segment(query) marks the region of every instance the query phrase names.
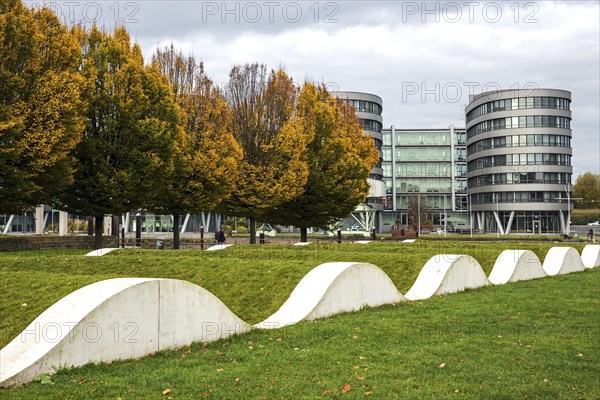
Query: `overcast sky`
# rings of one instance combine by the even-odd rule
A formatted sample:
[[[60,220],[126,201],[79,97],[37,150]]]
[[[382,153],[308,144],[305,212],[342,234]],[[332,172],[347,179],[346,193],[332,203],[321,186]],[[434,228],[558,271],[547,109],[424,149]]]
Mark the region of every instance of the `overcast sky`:
[[[469,101],[469,95],[486,90],[517,88],[556,88],[572,91],[573,164],[575,176],[586,171],[600,172],[600,10],[598,1],[563,2],[541,1],[459,1],[455,2],[345,1],[262,1],[251,2],[194,1],[74,1],[53,3],[57,13],[67,20],[90,20],[111,28],[117,20],[124,22],[133,39],[140,43],[148,61],[155,48],[173,43],[178,48],[191,53],[204,62],[206,71],[215,82],[223,84],[232,65],[259,62],[274,68],[282,65],[297,83],[308,79],[325,82],[331,90],[361,91],[379,95],[383,100],[384,127],[425,128],[464,127],[464,108]]]

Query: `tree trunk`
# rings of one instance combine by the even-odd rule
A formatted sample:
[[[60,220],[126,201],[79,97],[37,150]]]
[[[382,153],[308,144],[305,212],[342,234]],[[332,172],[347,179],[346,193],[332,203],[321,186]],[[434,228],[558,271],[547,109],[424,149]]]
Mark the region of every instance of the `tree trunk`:
[[[250,217],[249,220],[249,226],[250,240],[250,244],[256,244],[256,221],[254,217]]]
[[[180,231],[179,233],[180,227],[179,228],[180,219],[180,215],[178,214],[174,214],[173,217],[173,249],[176,250],[180,248]]]
[[[95,218],[95,232],[94,245],[96,250],[103,248],[103,226],[104,216],[102,215],[96,215]]]
[[[303,227],[300,228],[300,233],[301,237],[300,238],[300,242],[308,242],[307,237],[307,228]]]

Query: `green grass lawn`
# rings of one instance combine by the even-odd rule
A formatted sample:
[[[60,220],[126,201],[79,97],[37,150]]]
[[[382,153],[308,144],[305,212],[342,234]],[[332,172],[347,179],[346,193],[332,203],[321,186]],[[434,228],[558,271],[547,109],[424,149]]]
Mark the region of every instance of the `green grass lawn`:
[[[351,313],[271,331],[256,331],[208,344],[199,343],[176,351],[161,352],[143,359],[64,370],[52,377],[53,384],[33,383],[17,389],[0,389],[0,398],[113,399],[161,399],[318,398],[435,399],[454,398],[489,399],[541,399],[600,399],[600,268],[574,274],[493,287]],[[220,252],[126,250],[95,258],[82,258],[84,252],[58,251],[0,254],[0,346],[4,346],[40,313],[58,299],[84,285],[111,277],[162,277],[184,279],[200,285],[214,293],[242,319],[255,324],[276,311],[304,275],[320,263],[331,261],[368,261],[385,270],[403,294],[408,290],[428,258],[444,252],[474,255],[489,275],[495,259],[503,249],[531,249],[543,260],[552,243],[491,243],[434,241],[413,243],[373,243],[368,245],[322,244],[303,247],[279,246],[236,246]]]

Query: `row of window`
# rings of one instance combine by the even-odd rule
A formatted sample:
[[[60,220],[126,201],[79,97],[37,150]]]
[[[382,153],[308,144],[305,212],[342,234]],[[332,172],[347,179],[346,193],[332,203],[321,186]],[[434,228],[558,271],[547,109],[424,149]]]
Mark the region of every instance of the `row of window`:
[[[502,173],[483,175],[469,179],[469,186],[475,187],[491,185],[514,184],[528,184],[532,183],[553,184],[571,184],[571,174],[567,173],[553,173],[531,172],[523,172],[521,173]]]
[[[382,115],[382,106],[376,103],[368,101],[362,100],[349,100],[349,103],[354,107],[356,111],[361,112],[366,112],[373,113],[378,115]]]
[[[468,129],[467,134],[469,139],[478,134],[490,131],[505,129],[542,127],[550,127],[570,129],[570,118],[557,116],[541,116],[528,116],[510,117],[495,119],[484,121]]]
[[[570,100],[564,98],[546,97],[523,97],[519,98],[516,98],[492,101],[479,106],[470,111],[467,115],[467,122],[477,117],[488,113],[500,111],[520,109],[557,109],[570,110]]]
[[[381,133],[383,126],[380,122],[374,120],[366,119],[362,119],[363,126],[363,130],[367,130],[376,132]]]
[[[535,153],[521,153],[519,154],[512,154],[483,157],[473,161],[470,161],[467,165],[468,171],[473,171],[479,169],[500,166],[523,165],[560,165],[571,166],[571,155],[563,154]]]
[[[438,210],[450,209],[452,205],[452,199],[450,195],[422,195],[421,200],[422,204],[426,204],[430,213],[432,209],[440,209]],[[396,204],[397,210],[407,209],[413,207],[416,200],[415,195],[408,195],[410,196],[402,195],[401,197],[399,194],[396,198],[397,202]],[[467,210],[467,198],[464,196],[457,196],[455,206],[457,211],[462,210]],[[386,203],[386,209],[391,210],[393,205],[392,196],[387,196]],[[434,223],[443,224],[438,221],[434,221]]]
[[[563,192],[552,192],[530,191],[528,192],[509,192],[487,193],[481,193],[472,195],[471,200],[472,204],[506,203],[550,202],[559,202],[564,194]]]
[[[396,177],[445,177],[447,178],[451,176],[451,168],[450,163],[442,163],[435,162],[431,163],[400,163],[396,164]],[[455,177],[466,177],[467,169],[466,164],[460,163],[462,164],[457,163],[455,166]],[[384,177],[392,177],[392,162],[384,162],[383,165]]]
[[[397,130],[395,133],[395,145],[402,146],[413,146],[430,145],[437,146],[450,145],[450,131],[405,131]],[[454,144],[466,144],[466,131],[455,130]],[[391,130],[387,129],[383,133],[384,145],[390,146],[392,137]]]
[[[480,140],[468,146],[467,150],[469,155],[480,151],[497,148],[532,146],[548,146],[571,147],[571,139],[569,136],[559,135],[536,134],[538,135],[518,135],[497,137]]]

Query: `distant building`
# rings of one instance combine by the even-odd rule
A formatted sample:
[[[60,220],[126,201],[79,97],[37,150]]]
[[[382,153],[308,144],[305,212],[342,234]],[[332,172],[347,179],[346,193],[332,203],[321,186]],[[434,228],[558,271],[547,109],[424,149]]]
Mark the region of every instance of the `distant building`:
[[[467,171],[465,130],[452,127],[440,129],[397,129],[393,126],[388,129],[383,129],[382,163],[386,195],[383,219],[383,232],[390,232],[394,225],[406,227],[412,224],[417,225],[410,214],[411,205],[418,203],[434,225],[447,227],[451,230],[457,227],[464,228],[468,227],[468,210],[466,185]]]
[[[477,228],[486,231],[498,231],[502,234],[519,232],[532,233],[568,232],[572,203],[568,206],[571,193],[572,166],[570,92],[562,90],[546,89],[524,89],[486,92],[472,97],[466,109],[466,117],[469,196]]]
[[[383,206],[385,195],[385,186],[383,182],[382,157],[382,136],[383,120],[382,116],[383,106],[383,100],[378,96],[367,93],[348,91],[339,91],[332,94],[338,98],[349,102],[355,109],[357,116],[361,120],[363,127],[363,132],[369,135],[373,138],[374,144],[380,154],[380,160],[372,169],[368,179],[370,186],[370,192],[367,199],[367,205],[371,207],[374,213],[374,217],[372,219],[365,216],[357,217],[361,225],[367,225],[360,228],[370,231],[374,227],[379,231],[381,230]],[[364,210],[361,206],[360,212],[364,214]]]

